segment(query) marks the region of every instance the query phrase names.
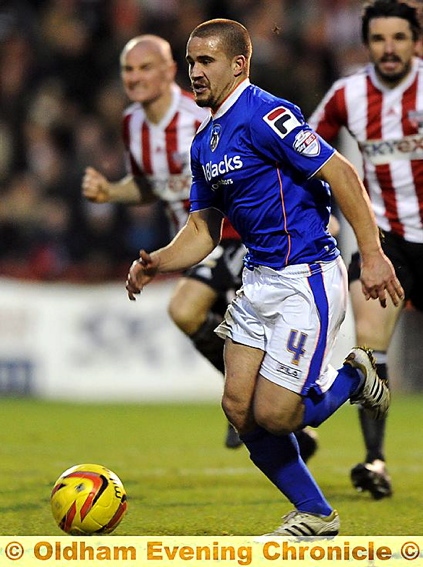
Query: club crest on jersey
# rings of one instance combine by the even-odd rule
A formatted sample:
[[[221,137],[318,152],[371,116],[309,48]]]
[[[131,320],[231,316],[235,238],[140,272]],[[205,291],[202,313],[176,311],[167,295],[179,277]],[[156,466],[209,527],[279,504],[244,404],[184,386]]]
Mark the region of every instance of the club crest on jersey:
[[[295,137],[293,146],[296,151],[301,154],[309,156],[315,156],[319,155],[320,151],[320,144],[319,140],[317,136],[313,131],[307,130],[301,130]]]
[[[297,127],[302,125],[301,123],[291,111],[282,106],[281,106],[274,109],[264,116],[263,115],[263,120],[274,130],[279,137],[283,139],[292,131]]]
[[[211,134],[210,143],[210,147],[212,151],[212,153],[216,149],[220,139],[221,131],[221,127],[219,124],[215,124],[213,127]]]

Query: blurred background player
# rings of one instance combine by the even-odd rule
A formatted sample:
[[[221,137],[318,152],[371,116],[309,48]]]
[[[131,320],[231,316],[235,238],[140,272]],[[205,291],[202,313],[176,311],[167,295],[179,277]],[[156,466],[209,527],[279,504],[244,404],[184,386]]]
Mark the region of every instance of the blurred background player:
[[[134,204],[148,204],[160,200],[165,203],[172,233],[176,233],[186,222],[191,175],[189,164],[189,150],[193,136],[207,113],[196,105],[191,95],[180,88],[175,82],[176,66],[169,43],[161,37],[153,35],[143,35],[131,39],[125,46],[121,54],[121,77],[126,94],[133,104],[126,109],[123,119],[123,139],[127,155],[129,174],[122,179],[112,183],[94,168],[88,167],[82,180],[83,196],[96,203],[115,202]],[[175,323],[191,340],[197,350],[202,354],[223,374],[222,342],[213,331],[220,322],[230,295],[239,287],[244,251],[237,233],[226,223],[221,247],[202,263],[183,275],[175,288],[168,307],[169,314]],[[225,442],[226,446],[232,448],[242,444],[237,434],[229,424]]]
[[[170,45],[165,39],[155,35],[142,35],[131,39],[123,49],[120,60],[122,81],[127,96],[133,103],[124,111],[123,124],[123,136],[130,173],[117,182],[111,182],[96,169],[88,166],[82,181],[83,196],[96,203],[116,202],[132,204],[148,204],[160,200],[165,203],[167,215],[171,224],[171,232],[175,234],[185,224],[188,215],[191,180],[189,153],[192,140],[197,129],[209,112],[198,107],[191,94],[184,91],[175,83],[176,67]],[[220,245],[204,261],[185,272],[178,281],[169,303],[168,310],[171,318],[181,331],[188,336],[197,350],[223,375],[224,371],[223,352],[224,341],[215,334],[214,330],[221,321],[229,301],[241,284],[241,275],[245,250],[236,231],[225,220]],[[305,461],[315,452],[317,445],[316,434],[311,430],[297,432],[297,436]],[[225,439],[225,447],[238,448],[242,443],[233,427],[229,423]]]
[[[358,143],[363,161],[364,179],[379,227],[383,234],[383,249],[393,263],[408,300],[419,310],[423,309],[423,156],[423,62],[416,55],[420,46],[421,29],[416,9],[405,3],[394,0],[377,0],[364,8],[362,19],[362,40],[368,51],[370,63],[353,74],[335,82],[309,120],[318,133],[328,141],[334,140],[342,127],[346,128]],[[350,292],[354,317],[357,344],[364,344],[373,350],[377,363],[377,374],[388,381],[387,352],[404,302],[397,306],[391,303],[383,310],[377,302],[366,302],[361,291],[360,277],[360,258],[357,252],[352,258],[349,268]],[[391,480],[385,465],[384,443],[386,420],[374,421],[360,408],[359,418],[366,451],[364,462],[351,469],[352,484],[360,491],[369,491],[376,500],[392,495]]]

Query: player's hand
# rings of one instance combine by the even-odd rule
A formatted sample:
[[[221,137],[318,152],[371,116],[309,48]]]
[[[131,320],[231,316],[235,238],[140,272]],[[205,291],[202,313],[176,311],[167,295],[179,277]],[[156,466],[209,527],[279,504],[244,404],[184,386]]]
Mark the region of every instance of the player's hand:
[[[82,193],[84,197],[93,202],[98,203],[105,203],[110,201],[109,182],[106,177],[92,167],[87,167],[82,180]]]
[[[394,305],[398,307],[404,299],[404,291],[397,277],[391,261],[383,254],[368,261],[362,261],[361,270],[361,280],[363,293],[367,300],[373,299],[379,300],[382,307],[386,307],[387,303],[387,295],[389,295]]]
[[[130,268],[126,282],[126,289],[128,294],[128,298],[132,301],[136,300],[135,296],[140,294],[144,286],[146,285],[154,278],[158,271],[159,263],[158,257],[152,258],[145,250],[141,250],[139,259],[133,262]]]

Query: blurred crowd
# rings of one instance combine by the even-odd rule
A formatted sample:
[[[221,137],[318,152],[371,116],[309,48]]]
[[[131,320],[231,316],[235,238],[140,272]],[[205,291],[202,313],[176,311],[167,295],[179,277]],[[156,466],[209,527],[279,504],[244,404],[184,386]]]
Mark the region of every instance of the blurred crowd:
[[[171,42],[179,69],[178,82],[183,88],[190,88],[184,56],[187,36],[198,23],[212,17],[226,17],[238,20],[248,27],[253,40],[252,82],[296,103],[309,115],[333,80],[366,60],[360,37],[360,16],[362,2],[357,0],[195,0],[0,0],[0,275],[49,281],[102,282],[124,277],[131,261],[138,256],[139,248],[151,249],[166,243],[169,237],[166,219],[160,205],[129,207],[107,204],[94,206],[81,197],[81,179],[86,165],[95,166],[113,181],[125,175],[121,134],[121,117],[127,101],[120,83],[119,53],[129,38],[142,33],[157,33]]]

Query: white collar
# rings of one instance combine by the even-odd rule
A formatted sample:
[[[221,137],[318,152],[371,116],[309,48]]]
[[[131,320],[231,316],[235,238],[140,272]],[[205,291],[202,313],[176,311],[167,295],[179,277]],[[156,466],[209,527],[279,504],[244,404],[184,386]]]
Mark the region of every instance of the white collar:
[[[250,80],[247,78],[242,81],[234,91],[227,97],[218,109],[215,114],[212,114],[213,120],[219,118],[224,114],[231,108],[241,95],[250,85]]]
[[[370,68],[369,73],[372,83],[381,91],[387,93],[396,91],[403,92],[408,89],[413,82],[416,76],[418,70],[419,64],[419,59],[415,56],[412,61],[412,65],[410,71],[403,81],[393,88],[390,88],[382,83],[376,73],[374,64],[370,64]]]

